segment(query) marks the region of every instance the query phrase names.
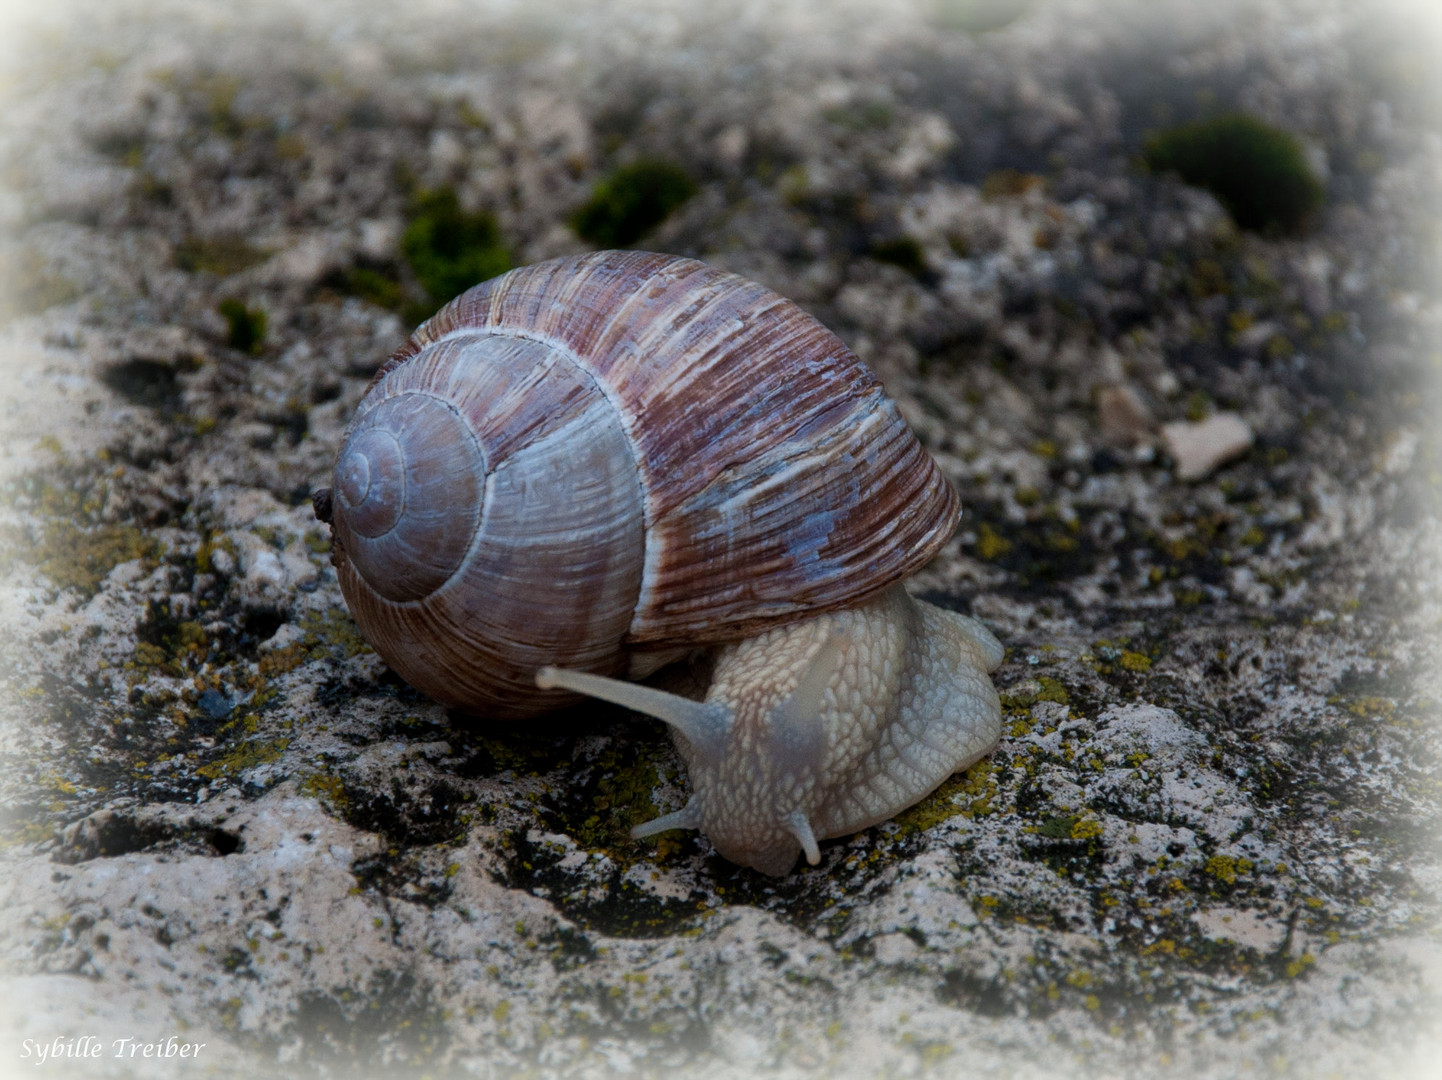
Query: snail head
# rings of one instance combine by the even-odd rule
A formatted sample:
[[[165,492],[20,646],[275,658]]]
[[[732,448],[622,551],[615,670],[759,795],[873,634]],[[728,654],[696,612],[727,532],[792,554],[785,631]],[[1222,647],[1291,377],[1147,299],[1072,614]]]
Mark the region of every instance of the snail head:
[[[726,686],[723,694],[725,656],[718,658],[718,675],[708,700],[700,702],[658,689],[568,669],[542,668],[536,675],[537,686],[571,690],[627,707],[664,721],[680,736],[694,794],[682,809],[634,827],[632,837],[641,838],[672,829],[701,829],[723,858],[776,877],[789,872],[801,852],[813,866],[821,860],[812,820],[829,753],[824,716],[827,690],[837,670],[847,637],[832,631],[806,660],[798,681],[780,695],[774,682]]]

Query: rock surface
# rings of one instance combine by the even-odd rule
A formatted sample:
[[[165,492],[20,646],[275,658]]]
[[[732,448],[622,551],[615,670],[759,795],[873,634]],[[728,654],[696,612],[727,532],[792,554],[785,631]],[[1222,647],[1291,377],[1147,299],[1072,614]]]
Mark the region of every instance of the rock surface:
[[[0,210],[7,305],[0,333],[0,740],[5,818],[0,856],[0,1074],[73,1076],[636,1076],[1433,1076],[1442,1003],[1439,524],[1437,187],[1442,155],[1430,26],[1414,12],[1332,2],[1185,4],[1060,2],[946,3],[429,3],[115,6],[37,11],[9,43]],[[1007,717],[1000,749],[892,822],[822,846],[822,864],[775,881],[724,863],[693,835],[632,842],[627,828],[683,802],[686,776],[659,725],[602,708],[514,728],[451,718],[391,675],[349,623],[311,506],[369,374],[403,338],[420,285],[403,251],[417,193],[452,188],[466,212],[489,211],[516,263],[585,249],[567,222],[613,166],[646,157],[680,163],[698,190],[642,241],[757,278],[815,312],[873,366],[964,496],[962,533],[913,584],[917,593],[981,617],[1009,648],[996,679]],[[1146,130],[1222,109],[1244,109],[1298,135],[1328,180],[1326,209],[1298,238],[1240,233],[1213,196],[1135,165]],[[1253,444],[1195,474],[1150,429],[1237,414]],[[106,1053],[33,1070],[36,1048],[87,1036]],[[114,1057],[115,1039],[158,1044],[205,1044],[196,1059]]]

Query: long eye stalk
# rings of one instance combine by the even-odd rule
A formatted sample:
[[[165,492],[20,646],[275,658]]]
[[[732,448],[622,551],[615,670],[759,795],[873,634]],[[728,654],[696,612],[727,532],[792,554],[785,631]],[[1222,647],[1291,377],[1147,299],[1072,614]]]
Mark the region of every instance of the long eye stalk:
[[[539,669],[535,677],[536,685],[542,689],[561,688],[607,701],[651,716],[675,727],[699,750],[715,757],[733,722],[731,711],[720,704],[699,702],[655,688],[580,671],[545,666]]]

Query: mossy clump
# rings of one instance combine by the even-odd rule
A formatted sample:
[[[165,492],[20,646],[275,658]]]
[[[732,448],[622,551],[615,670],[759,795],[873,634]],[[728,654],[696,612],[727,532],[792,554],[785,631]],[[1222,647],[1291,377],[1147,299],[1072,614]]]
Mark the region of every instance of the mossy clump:
[[[404,304],[405,297],[401,282],[375,269],[367,267],[352,267],[339,276],[335,282],[337,289],[346,296],[353,296],[377,306],[398,311]]]
[[[463,209],[453,188],[443,188],[419,194],[414,200],[408,222],[401,239],[401,249],[417,279],[435,303],[445,302],[475,285],[511,269],[511,257],[504,244],[495,217],[487,212],[471,212]]]
[[[32,564],[61,589],[73,589],[85,597],[94,596],[108,572],[121,563],[141,558],[148,567],[158,562],[164,551],[163,545],[134,526],[122,525],[100,525],[88,528],[74,523],[61,521],[46,525],[42,542],[17,553],[22,561]]]
[[[216,310],[226,319],[228,325],[227,344],[230,348],[252,355],[257,355],[262,352],[267,323],[264,311],[247,307],[241,300],[230,298],[220,302]]]
[[[1203,868],[1205,874],[1228,886],[1235,884],[1239,875],[1248,875],[1254,870],[1254,863],[1249,859],[1223,855],[1209,857]]]
[[[342,779],[336,776],[323,773],[314,773],[304,778],[299,789],[301,795],[316,798],[333,811],[343,816],[351,807],[351,800]]]
[[[999,789],[994,774],[994,766],[990,760],[984,758],[963,772],[952,775],[927,797],[916,804],[898,813],[892,819],[903,835],[924,832],[956,816],[983,817],[995,812],[990,802]]]
[[[1152,665],[1151,659],[1144,654],[1128,650],[1122,652],[1119,662],[1123,668],[1129,671],[1140,673],[1148,672]]]
[[[179,619],[171,612],[169,603],[150,600],[145,617],[136,628],[138,641],[131,661],[126,664],[140,681],[154,669],[178,678],[187,668],[194,670],[203,663],[209,651],[211,643],[200,622]]]
[[[989,561],[995,560],[1008,553],[1012,547],[1012,543],[1003,537],[987,522],[982,522],[978,531],[978,538],[976,542],[976,551],[980,558]]]
[[[660,809],[654,804],[653,793],[662,781],[659,772],[648,754],[643,753],[635,763],[622,764],[618,758],[597,783],[591,805],[593,812],[584,819],[575,833],[576,842],[590,850],[616,849],[632,856],[644,855],[646,848],[628,850],[625,845],[631,828],[660,816]]]
[[[192,236],[177,245],[174,256],[178,269],[193,273],[203,272],[223,277],[239,273],[270,258],[270,252],[254,247],[242,238],[226,236],[208,238]]]
[[[920,244],[911,237],[900,237],[875,243],[871,249],[871,256],[878,261],[897,266],[914,277],[921,278],[927,274],[928,269],[924,252]]]
[[[587,242],[602,248],[630,246],[655,227],[696,193],[696,185],[680,166],[664,161],[642,160],[618,169],[597,183],[590,198],[571,218],[571,224],[578,236]]]
[[[895,120],[893,107],[884,101],[863,101],[834,107],[826,110],[823,115],[825,120],[832,125],[851,131],[858,132],[885,129]]]
[[[1057,679],[1047,676],[1038,676],[1037,681],[1041,687],[1034,700],[1062,704],[1069,704],[1069,695],[1064,685]]]
[[[1230,114],[1165,130],[1150,137],[1143,148],[1143,159],[1152,172],[1176,172],[1186,183],[1209,190],[1222,203],[1239,227],[1260,232],[1297,233],[1323,204],[1323,186],[1310,168],[1300,145],[1292,135],[1247,114]]]

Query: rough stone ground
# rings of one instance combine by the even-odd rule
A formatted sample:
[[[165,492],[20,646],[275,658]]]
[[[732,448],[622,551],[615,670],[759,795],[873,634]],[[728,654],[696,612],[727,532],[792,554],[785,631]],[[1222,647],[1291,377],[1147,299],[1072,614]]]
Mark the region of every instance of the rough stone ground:
[[[0,663],[3,771],[0,1074],[76,1076],[1299,1076],[1431,1076],[1442,997],[1439,729],[1438,179],[1442,171],[1435,45],[1415,12],[1341,3],[1195,5],[1038,3],[1012,24],[974,35],[946,23],[932,3],[652,3],[225,7],[163,3],[42,12],[7,42],[2,224],[9,303],[2,328]],[[491,210],[517,263],[583,248],[566,220],[614,164],[649,155],[683,164],[700,191],[644,242],[730,267],[803,302],[875,366],[964,496],[964,528],[916,590],[984,618],[1005,643],[1006,735],[996,753],[893,822],[824,846],[822,865],[771,881],[721,862],[695,837],[629,842],[628,825],[681,804],[686,780],[659,726],[600,710],[518,729],[465,725],[399,684],[348,623],[310,507],[365,380],[407,329],[355,269],[415,287],[397,247],[413,191],[453,185],[466,208]],[[1235,107],[1299,134],[1328,182],[1326,209],[1300,239],[1241,234],[1211,196],[1136,166],[1147,129]],[[200,1061],[26,1061],[21,1040],[90,1035],[158,1040],[206,1042]],[[1252,447],[1189,483],[1187,449],[1158,426],[1237,412]],[[233,298],[268,318],[256,351],[236,347],[217,305]]]

